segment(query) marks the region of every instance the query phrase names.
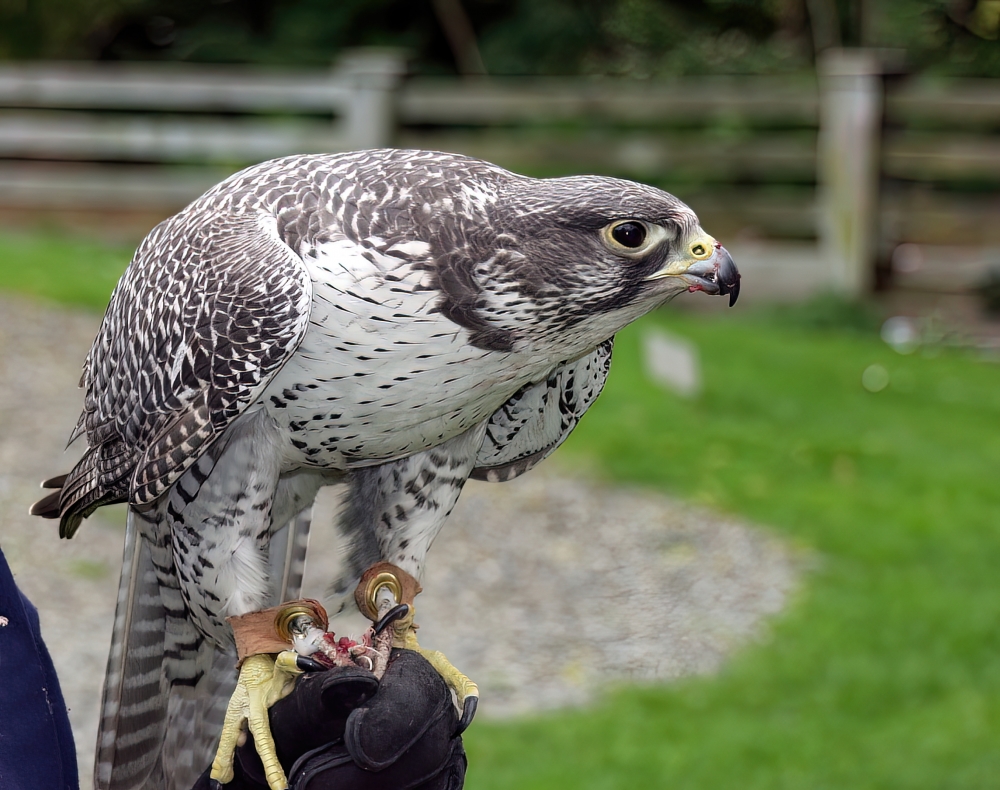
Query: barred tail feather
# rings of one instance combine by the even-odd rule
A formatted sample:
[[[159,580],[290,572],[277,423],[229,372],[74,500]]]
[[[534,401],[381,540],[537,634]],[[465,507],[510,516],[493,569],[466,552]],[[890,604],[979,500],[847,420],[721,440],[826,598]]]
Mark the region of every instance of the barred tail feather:
[[[153,561],[150,544],[139,535],[135,512],[129,511],[123,561],[114,626],[103,695],[96,753],[94,785],[97,790],[131,790],[146,787],[146,779],[154,765],[164,733],[167,698],[162,669],[167,612],[159,591],[159,581]]]
[[[166,736],[163,743],[160,761],[153,775],[162,777],[162,786],[174,790],[189,790],[213,760],[227,707],[235,687],[237,658],[235,648],[221,649],[206,641],[202,643],[202,658],[207,666],[195,686],[174,685],[169,695]]]
[[[213,759],[227,705],[236,683],[236,654],[232,645],[220,646],[201,635],[190,620],[174,566],[171,542],[165,528],[166,499],[147,511],[129,510],[121,583],[103,700],[95,770],[95,790],[188,790]],[[311,505],[291,518],[288,525],[275,534],[271,547],[272,594],[274,603],[300,595],[311,516]]]
[[[162,513],[155,509],[147,514],[129,509],[122,574],[102,706],[95,765],[95,789],[100,790],[168,790],[174,787],[189,789],[195,780],[182,772],[176,774],[163,755],[171,713],[178,705],[173,700],[201,694],[201,683],[215,663],[215,649],[208,645],[189,620],[177,581],[169,538],[162,530]],[[144,531],[157,538],[153,541],[140,532],[139,521],[147,522]],[[230,675],[236,662],[227,659]]]

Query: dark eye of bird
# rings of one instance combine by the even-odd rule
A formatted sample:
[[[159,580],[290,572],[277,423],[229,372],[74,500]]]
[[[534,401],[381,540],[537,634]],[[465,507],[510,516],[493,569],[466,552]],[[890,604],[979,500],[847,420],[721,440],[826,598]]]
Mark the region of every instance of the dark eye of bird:
[[[637,248],[642,245],[646,237],[646,228],[641,224],[634,222],[623,222],[612,229],[611,234],[612,238],[618,243],[627,248]]]

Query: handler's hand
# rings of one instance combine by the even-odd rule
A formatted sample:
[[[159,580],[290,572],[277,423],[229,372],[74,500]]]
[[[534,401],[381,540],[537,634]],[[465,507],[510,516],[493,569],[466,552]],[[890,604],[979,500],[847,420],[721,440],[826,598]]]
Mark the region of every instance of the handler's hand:
[[[460,790],[464,784],[466,759],[460,736],[455,735],[459,720],[448,689],[439,674],[418,653],[394,648],[381,683],[363,668],[341,667],[300,676],[293,692],[270,708],[270,723],[279,758],[289,779],[291,790]],[[223,786],[226,790],[268,790],[263,768],[249,734],[246,743],[236,751],[234,780]],[[208,771],[195,784],[193,790],[208,790]]]

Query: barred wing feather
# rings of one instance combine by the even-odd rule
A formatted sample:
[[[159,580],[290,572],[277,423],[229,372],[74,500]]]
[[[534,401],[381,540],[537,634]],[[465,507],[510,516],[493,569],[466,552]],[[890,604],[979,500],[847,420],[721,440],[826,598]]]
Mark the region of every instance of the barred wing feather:
[[[503,483],[523,474],[553,452],[567,437],[602,391],[610,366],[613,343],[612,337],[589,354],[559,366],[545,381],[524,387],[508,400],[491,418],[471,478]]]
[[[83,422],[90,450],[69,475],[59,500],[62,535],[71,536],[81,521],[99,505],[120,500],[145,506],[159,498],[252,402],[298,346],[308,322],[313,288],[300,257],[280,239],[275,218],[254,210],[220,209],[197,203],[159,226],[144,241],[115,291],[98,336],[89,355],[84,376],[86,391]]]

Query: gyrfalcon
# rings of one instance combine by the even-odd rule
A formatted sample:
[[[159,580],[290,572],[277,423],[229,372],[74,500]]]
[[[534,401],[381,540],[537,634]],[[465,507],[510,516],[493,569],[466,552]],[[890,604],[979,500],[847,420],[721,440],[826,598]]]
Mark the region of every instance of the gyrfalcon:
[[[129,503],[125,557],[104,697],[96,773],[98,788],[188,788],[211,759],[233,674],[233,636],[224,618],[262,609],[299,592],[289,567],[307,524],[318,488],[343,481],[350,492],[338,526],[351,547],[336,592],[349,594],[364,568],[385,559],[419,578],[427,552],[469,477],[505,482],[527,471],[560,445],[603,389],[616,331],[684,290],[738,297],[740,277],[727,250],[701,228],[694,212],[675,197],[652,187],[608,177],[528,178],[466,156],[424,151],[371,150],[344,154],[293,156],[250,167],[225,180],[146,236],[116,288],[84,368],[85,406],[72,438],[85,437],[88,449],[70,474],[46,482],[55,491],[32,508],[37,515],[59,518],[61,535],[69,538],[95,509],[108,503]]]

